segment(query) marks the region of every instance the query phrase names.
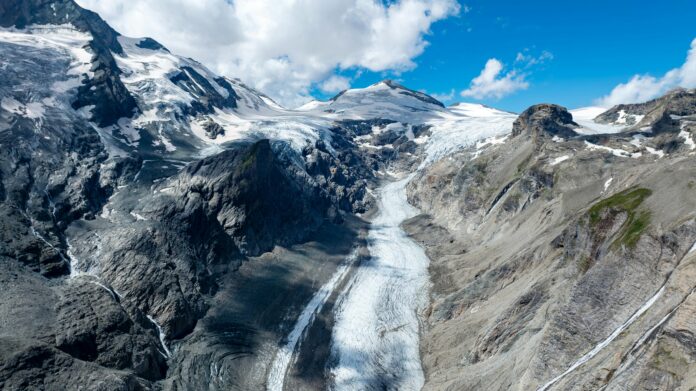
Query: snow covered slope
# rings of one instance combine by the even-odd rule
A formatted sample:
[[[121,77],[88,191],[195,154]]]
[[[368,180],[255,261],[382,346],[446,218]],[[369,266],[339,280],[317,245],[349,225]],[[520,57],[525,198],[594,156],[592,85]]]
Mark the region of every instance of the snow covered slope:
[[[599,122],[595,120],[603,113],[607,111],[606,107],[589,106],[587,107],[582,107],[578,109],[570,110],[570,112],[573,116],[573,121],[577,122],[581,127],[574,130],[581,134],[599,134],[618,133],[626,129],[640,121],[643,117],[635,116],[631,116],[624,113],[620,118],[612,122]]]
[[[443,104],[426,94],[406,88],[390,80],[384,80],[365,88],[345,90],[326,102],[314,101],[298,109],[312,114],[344,119],[366,119],[379,118],[397,120],[412,123],[419,123],[442,111],[446,111]]]
[[[187,160],[221,151],[228,142],[266,138],[286,144],[298,153],[320,140],[332,151],[333,129],[343,121],[372,120],[395,123],[391,127],[407,135],[411,126],[422,126],[430,128],[430,133],[413,141],[425,145],[431,160],[455,151],[475,139],[493,136],[509,131],[514,115],[476,104],[460,104],[447,108],[440,102],[425,94],[386,80],[364,88],[347,90],[326,102],[313,101],[295,111],[283,108],[270,98],[239,81],[217,75],[198,62],[175,54],[150,38],[130,38],[118,35],[110,40],[99,35],[101,30],[79,29],[74,24],[80,19],[71,19],[60,25],[33,25],[21,29],[13,27],[0,31],[0,41],[29,48],[53,48],[71,57],[72,65],[66,76],[66,82],[52,87],[62,93],[68,92],[73,102],[82,102],[82,116],[104,137],[109,139],[118,153],[135,153],[147,159],[160,158]],[[118,80],[111,84],[122,85],[124,90],[118,94],[106,93],[122,97],[111,103],[104,102],[115,118],[105,117],[97,105],[89,104],[93,88],[84,88],[93,81],[98,66]],[[41,103],[35,102],[26,115],[39,115]],[[2,107],[30,107],[21,102],[17,105],[7,99]],[[93,44],[98,41],[110,42],[110,46],[95,48]],[[375,132],[383,131],[383,127],[376,126]]]

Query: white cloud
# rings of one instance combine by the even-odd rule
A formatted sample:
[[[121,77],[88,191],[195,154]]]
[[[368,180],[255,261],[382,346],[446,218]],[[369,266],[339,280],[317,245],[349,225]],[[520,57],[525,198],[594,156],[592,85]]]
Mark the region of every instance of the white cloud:
[[[117,30],[125,35],[137,37],[151,36],[174,52],[197,59],[219,73],[239,78],[286,104],[292,106],[307,100],[310,89],[318,82],[330,79],[334,70],[354,68],[380,72],[385,71],[398,72],[415,68],[414,58],[424,51],[428,43],[425,39],[433,23],[458,13],[461,8],[456,0],[399,0],[387,2],[372,0],[169,0],[76,0],[83,6],[97,12]]]
[[[350,88],[350,79],[337,75],[333,75],[321,83],[319,87],[322,92],[327,93],[337,93],[344,90]]]
[[[453,89],[449,91],[451,92],[445,93],[436,93],[428,94],[431,96],[441,102],[446,103],[450,102],[454,99],[455,93],[454,89]],[[428,93],[424,91],[423,91],[421,92]]]
[[[529,85],[524,76],[513,70],[503,74],[503,64],[495,58],[491,58],[486,63],[484,68],[478,76],[472,80],[469,88],[461,92],[461,96],[466,97],[472,97],[476,99],[480,99],[493,98],[498,99],[511,94],[517,91],[526,89]]]
[[[552,53],[546,50],[542,51],[540,55],[536,56],[529,54],[529,50],[526,49],[522,52],[518,52],[515,59],[515,63],[519,64],[527,68],[537,65],[546,63],[546,62],[555,59]]]
[[[597,100],[596,103],[602,106],[608,107],[623,103],[632,103],[643,102],[661,96],[669,90],[677,87],[692,88],[696,87],[696,38],[691,42],[691,46],[685,62],[681,67],[670,70],[661,77],[656,77],[648,75],[634,75],[628,82],[619,84],[607,95]]]

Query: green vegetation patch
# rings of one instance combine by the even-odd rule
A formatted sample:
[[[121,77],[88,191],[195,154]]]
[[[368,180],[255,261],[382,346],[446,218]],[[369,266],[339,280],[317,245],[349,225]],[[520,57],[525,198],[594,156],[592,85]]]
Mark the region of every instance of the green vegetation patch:
[[[641,211],[635,216],[630,216],[622,231],[622,234],[619,238],[619,243],[627,245],[629,247],[634,247],[642,234],[649,225],[651,219],[651,215],[649,211]]]
[[[643,201],[653,193],[650,189],[642,188],[634,188],[623,191],[601,201],[591,207],[589,211],[589,216],[591,225],[594,229],[602,220],[603,212],[608,209],[614,212],[623,212],[627,213],[627,219],[622,228],[618,238],[613,245],[626,245],[629,247],[634,247],[641,235],[650,224],[651,216],[651,212],[644,210],[637,210]]]

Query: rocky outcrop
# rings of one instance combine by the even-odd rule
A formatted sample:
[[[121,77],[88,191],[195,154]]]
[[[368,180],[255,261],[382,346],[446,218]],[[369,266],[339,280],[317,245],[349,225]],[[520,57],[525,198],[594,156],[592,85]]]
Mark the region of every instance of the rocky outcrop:
[[[674,117],[683,117],[696,115],[696,90],[692,89],[676,89],[658,98],[642,103],[616,105],[596,118],[596,121],[602,123],[614,123],[622,116],[640,116],[640,120],[634,123],[629,123],[631,130],[639,130],[648,127],[652,129],[655,133],[679,132],[681,123],[680,119]]]
[[[512,136],[526,135],[538,139],[556,136],[563,138],[571,138],[577,136],[577,133],[572,129],[580,126],[573,122],[572,115],[563,107],[552,104],[539,104],[530,107],[522,113],[514,123],[512,131]]]
[[[78,384],[86,389],[124,391],[144,391],[152,389],[151,384],[147,381],[127,372],[106,369],[95,364],[76,359],[48,345],[37,342],[4,337],[0,337],[0,349],[3,353],[0,359],[0,388],[7,390],[33,390],[38,389],[50,391],[57,391],[64,390],[67,384]]]
[[[121,299],[115,291],[96,281],[89,281],[85,283],[69,284],[60,294],[60,299],[56,305],[56,327],[55,346],[60,350],[79,360],[93,362],[103,367],[121,370],[131,370],[136,375],[149,380],[157,380],[165,377],[167,365],[157,331],[145,315],[136,310],[133,317],[121,306]]]
[[[315,185],[304,172],[303,167],[297,167],[293,161],[285,161],[275,155],[268,140],[263,140],[245,147],[237,147],[193,164],[171,181],[162,186],[174,186],[173,196],[161,196],[153,207],[146,210],[147,215],[160,216],[167,219],[176,219],[177,223],[189,225],[188,231],[203,238],[215,236],[207,234],[216,225],[231,238],[241,253],[247,255],[256,255],[269,250],[276,244],[287,244],[297,242],[322,223],[332,205],[323,195],[320,187]]]
[[[224,96],[214,88],[208,80],[191,67],[183,66],[176,74],[170,77],[171,82],[181,87],[182,90],[187,92],[196,98],[191,103],[190,107],[186,107],[186,114],[193,116],[200,114],[206,114],[213,113],[215,108],[233,108],[237,107],[237,98],[236,94],[229,84],[221,78],[215,81],[225,89],[226,96]]]
[[[225,132],[224,128],[211,119],[208,119],[201,125],[205,131],[207,137],[214,140],[219,136],[224,136]]]
[[[57,390],[73,381],[84,381],[84,386],[95,387],[100,384],[109,389],[139,390],[149,388],[149,380],[161,379],[166,372],[166,365],[156,331],[142,314],[131,314],[121,305],[121,298],[115,291],[93,278],[80,278],[63,285],[52,283],[14,260],[1,257],[0,283],[3,287],[3,300],[0,306],[0,314],[3,320],[0,324],[0,386],[3,390],[37,389]]]

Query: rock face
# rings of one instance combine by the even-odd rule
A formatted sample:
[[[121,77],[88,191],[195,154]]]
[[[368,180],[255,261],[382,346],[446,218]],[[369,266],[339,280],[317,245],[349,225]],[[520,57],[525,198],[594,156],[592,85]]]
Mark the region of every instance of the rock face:
[[[524,111],[518,118],[513,125],[512,134],[513,137],[524,134],[529,135],[537,139],[544,137],[551,137],[556,136],[566,138],[577,136],[577,133],[572,129],[580,126],[572,121],[572,115],[563,107],[552,104],[539,104],[531,107]]]
[[[615,123],[622,117],[633,116],[632,121],[629,125],[634,125],[633,129],[639,130],[645,127],[651,127],[654,131],[659,132],[679,131],[678,123],[673,116],[680,117],[692,115],[696,110],[696,90],[680,89],[676,89],[663,96],[644,103],[632,104],[624,104],[618,105],[608,110],[596,118],[597,122],[604,123]]]
[[[0,26],[23,28],[28,25],[37,24],[41,25],[70,23],[79,30],[90,34],[93,38],[88,45],[93,57],[92,61],[94,76],[86,83],[79,87],[77,98],[72,104],[75,109],[91,106],[92,120],[101,126],[107,126],[115,123],[119,118],[132,116],[137,107],[135,101],[119,78],[120,71],[111,52],[119,53],[123,51],[117,39],[119,34],[110,27],[96,14],[80,7],[72,1],[66,0],[49,2],[40,0],[24,1],[3,0],[0,4]]]
[[[667,136],[658,132],[628,135],[578,136],[570,133],[571,119],[558,106],[540,105],[530,108],[516,120],[511,140],[482,150],[465,152],[435,163],[419,174],[410,185],[410,200],[427,213],[408,222],[408,230],[427,247],[434,286],[423,343],[426,389],[443,390],[468,389],[493,390],[545,388],[570,390],[599,389],[688,389],[695,380],[689,372],[695,352],[689,338],[677,337],[672,328],[678,313],[687,311],[694,282],[683,283],[691,277],[694,252],[689,252],[696,238],[692,177],[696,172],[690,145],[693,141],[689,119],[696,110],[681,112],[687,118],[678,118],[683,137],[670,136],[675,148],[655,151]],[[585,362],[579,360],[597,346],[602,346]],[[574,369],[556,381],[548,383],[569,368]],[[631,320],[640,309],[642,316]]]
[[[62,390],[72,385],[101,390],[264,389],[270,361],[285,342],[304,306],[352,253],[366,259],[368,223],[360,216],[374,214],[372,190],[395,173],[414,172],[408,199],[425,213],[405,225],[428,250],[433,288],[420,343],[428,390],[536,390],[571,368],[549,386],[558,389],[692,389],[695,385],[694,269],[696,113],[694,90],[679,90],[646,104],[618,106],[599,116],[601,122],[636,121],[624,133],[581,136],[569,112],[558,105],[534,105],[517,117],[481,105],[463,104],[448,108],[432,97],[387,80],[365,88],[345,91],[328,102],[315,102],[299,110],[288,110],[237,80],[220,77],[193,60],[177,56],[152,39],[123,38],[96,15],[70,1],[0,0],[0,154],[0,390]],[[317,312],[305,334],[316,339],[301,342],[285,388],[320,389],[330,385],[332,316],[326,310]],[[337,291],[325,298],[327,309],[337,304]]]
[[[263,140],[246,147],[235,148],[197,162],[189,166],[169,182],[163,183],[163,187],[174,186],[171,195],[161,196],[154,205],[146,210],[146,216],[154,215],[159,219],[174,218],[179,226],[191,225],[185,229],[199,237],[201,242],[222,232],[231,238],[240,253],[254,256],[270,250],[277,244],[285,245],[302,240],[322,223],[332,204],[319,186],[315,185],[301,167],[295,167],[292,161],[283,161],[275,155],[268,140]],[[210,254],[209,258],[218,258],[223,254]]]

